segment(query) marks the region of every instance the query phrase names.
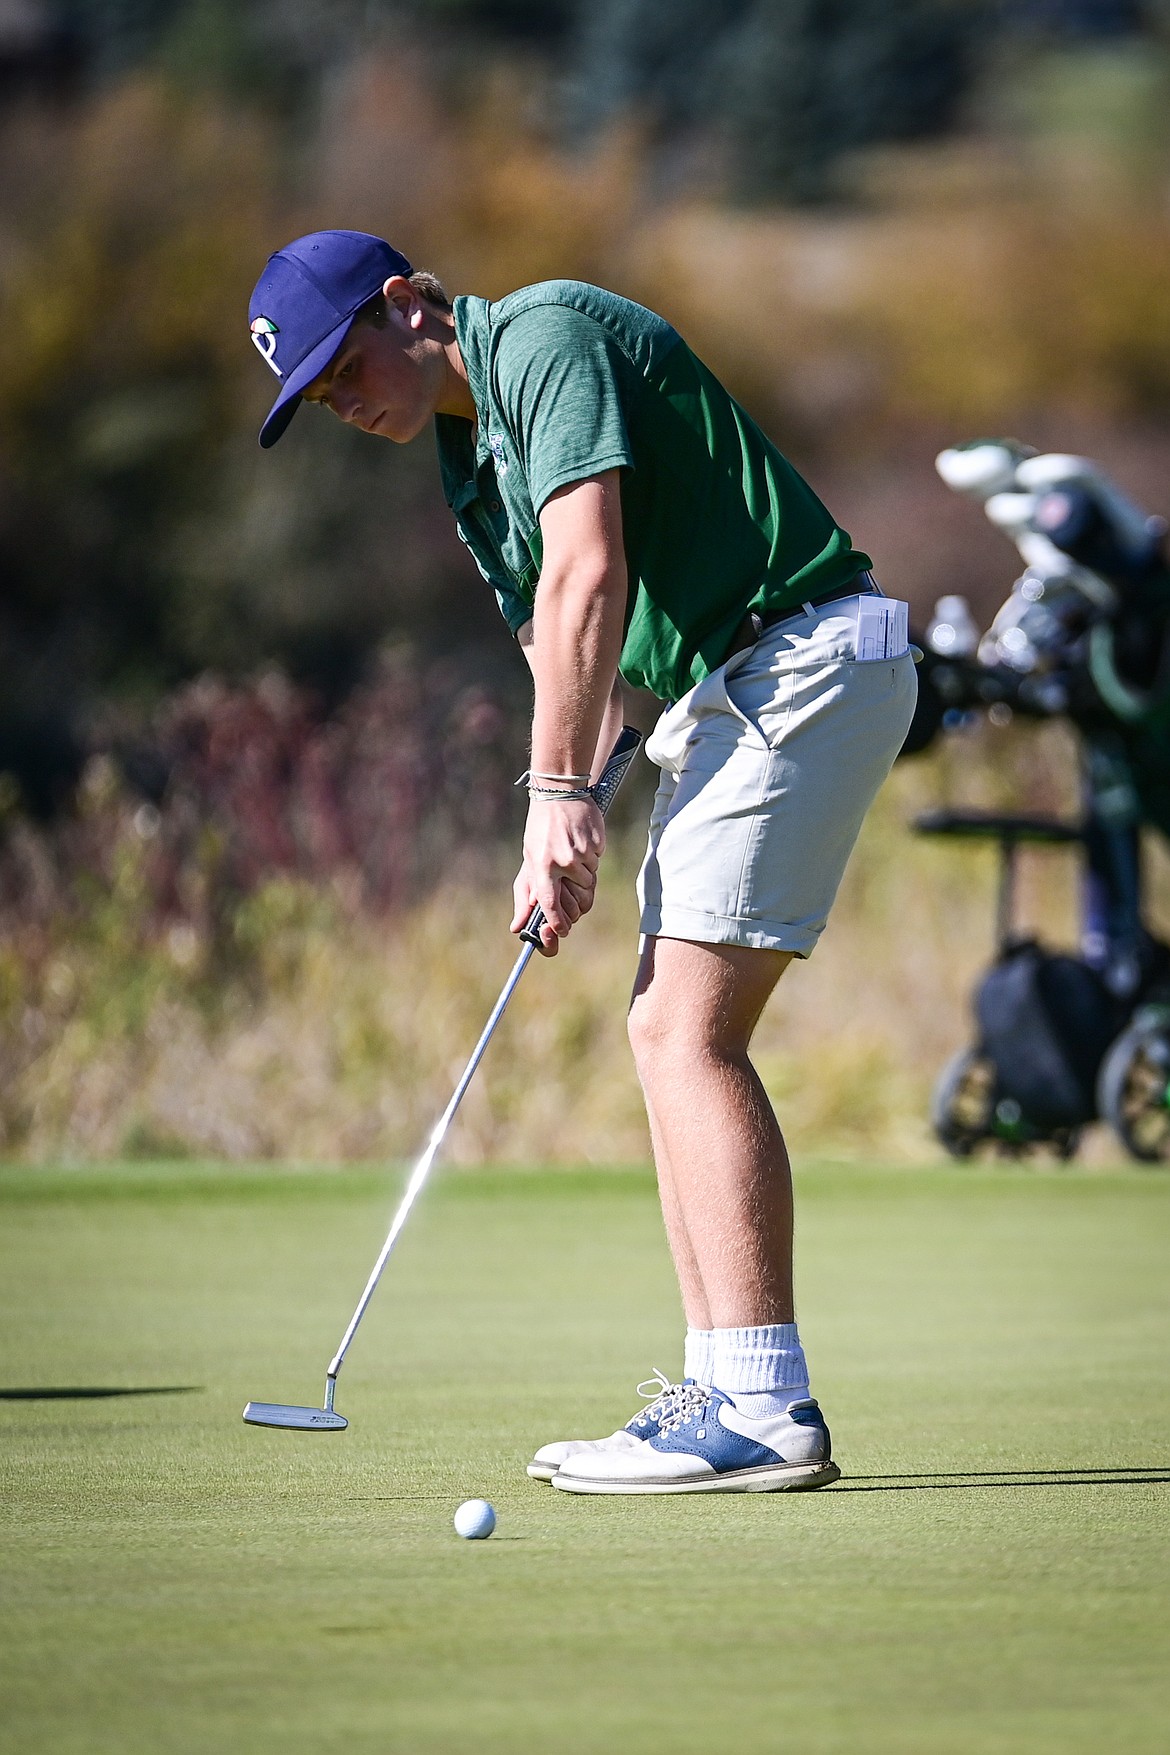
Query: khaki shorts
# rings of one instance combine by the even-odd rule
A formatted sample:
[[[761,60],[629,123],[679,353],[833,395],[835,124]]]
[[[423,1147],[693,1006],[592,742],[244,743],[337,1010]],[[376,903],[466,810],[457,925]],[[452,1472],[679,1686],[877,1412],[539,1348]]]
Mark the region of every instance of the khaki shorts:
[[[861,661],[856,658],[856,597],[805,610],[765,630],[757,644],[736,654],[662,715],[646,746],[647,756],[662,769],[638,891],[643,934],[781,950],[808,957],[822,932],[863,818],[903,743],[918,694],[913,656]]]

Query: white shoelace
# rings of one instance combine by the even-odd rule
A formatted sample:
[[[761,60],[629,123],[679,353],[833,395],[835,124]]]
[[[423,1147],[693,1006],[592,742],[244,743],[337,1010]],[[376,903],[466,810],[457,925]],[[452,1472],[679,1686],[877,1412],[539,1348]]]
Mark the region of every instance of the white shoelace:
[[[660,1423],[661,1431],[674,1431],[693,1417],[700,1415],[710,1403],[713,1390],[708,1386],[696,1383],[676,1386],[670,1409]]]
[[[644,1420],[651,1417],[658,1419],[660,1430],[674,1430],[693,1416],[700,1414],[709,1402],[712,1392],[709,1386],[696,1383],[672,1383],[661,1371],[655,1370],[653,1376],[636,1386],[640,1395],[651,1399],[639,1419]]]
[[[687,1395],[692,1386],[671,1382],[667,1376],[656,1369],[651,1377],[637,1385],[637,1393],[648,1400],[649,1405],[643,1409],[639,1419],[657,1418],[661,1424],[673,1416],[678,1399]]]

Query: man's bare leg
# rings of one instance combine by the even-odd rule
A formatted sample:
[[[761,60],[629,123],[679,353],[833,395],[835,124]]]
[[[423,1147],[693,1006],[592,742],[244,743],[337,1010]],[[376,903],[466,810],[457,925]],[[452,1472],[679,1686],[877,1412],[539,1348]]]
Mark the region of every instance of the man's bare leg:
[[[790,959],[789,953],[651,937],[646,941],[630,1011],[630,1035],[649,1113],[666,1226],[689,1322],[696,1327],[729,1328],[792,1323],[792,1199],[789,1163],[780,1127],[747,1051],[762,1009]]]
[[[690,1321],[707,1314],[710,1326],[702,1341],[713,1368],[666,1392],[658,1429],[640,1438],[635,1428],[600,1444],[568,1447],[551,1478],[555,1488],[574,1493],[751,1492],[819,1488],[838,1478],[828,1428],[809,1390],[807,1367],[792,1312],[792,1179],[777,1119],[747,1053],[760,1012],[791,957],[784,953],[656,938],[645,945],[631,1008],[630,1033],[650,1115],[666,1222]]]
[[[689,1329],[706,1331],[713,1327],[702,1280],[676,1192],[668,1154],[665,1131],[659,1123],[648,1096],[645,1098],[665,1230],[680,1287],[684,1311]]]

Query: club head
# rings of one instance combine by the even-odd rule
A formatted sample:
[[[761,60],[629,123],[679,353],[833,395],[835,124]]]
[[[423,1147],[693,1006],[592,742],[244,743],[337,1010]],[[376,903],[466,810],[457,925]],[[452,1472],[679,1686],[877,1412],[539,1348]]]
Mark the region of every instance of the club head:
[[[244,1422],[262,1426],[294,1430],[340,1431],[347,1428],[348,1420],[330,1409],[249,1401],[243,1412]]]

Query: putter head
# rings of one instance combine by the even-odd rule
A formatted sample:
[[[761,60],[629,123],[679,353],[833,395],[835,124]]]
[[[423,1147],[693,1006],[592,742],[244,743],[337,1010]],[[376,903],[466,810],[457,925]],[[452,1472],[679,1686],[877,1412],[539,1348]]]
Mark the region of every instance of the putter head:
[[[340,1431],[346,1429],[349,1421],[330,1409],[249,1401],[243,1412],[243,1421],[256,1425],[294,1430]]]

